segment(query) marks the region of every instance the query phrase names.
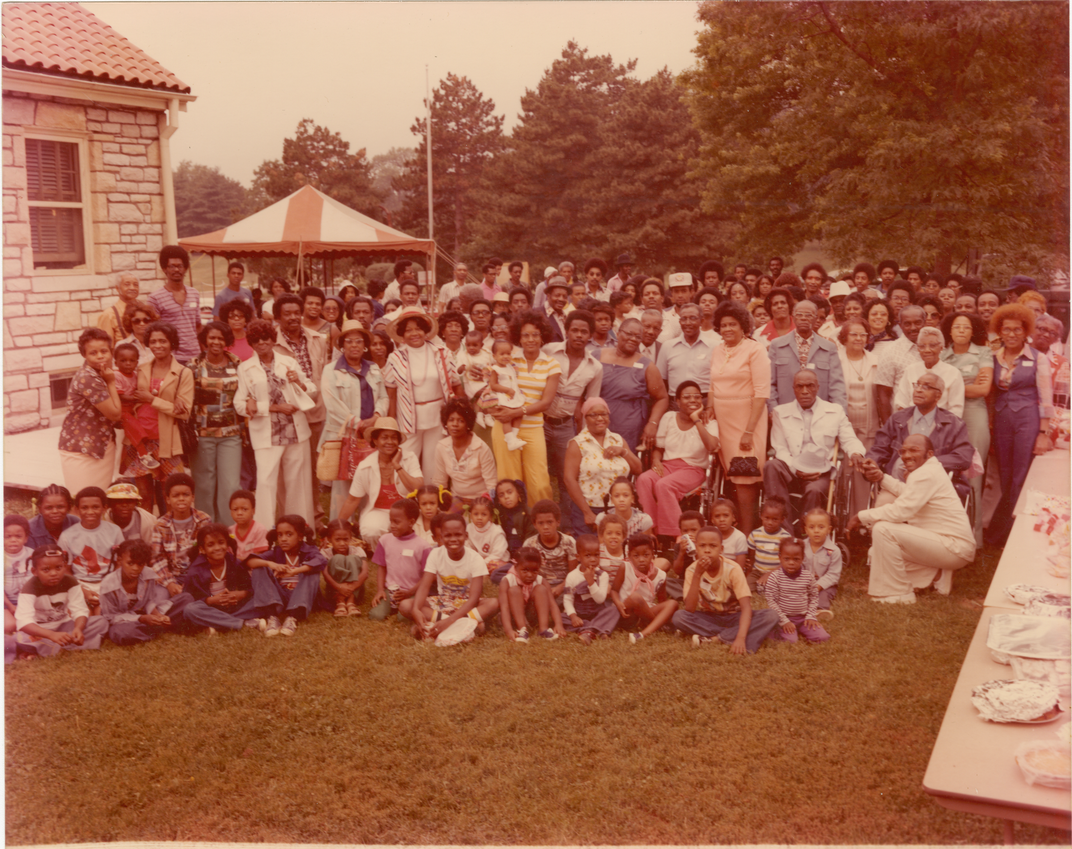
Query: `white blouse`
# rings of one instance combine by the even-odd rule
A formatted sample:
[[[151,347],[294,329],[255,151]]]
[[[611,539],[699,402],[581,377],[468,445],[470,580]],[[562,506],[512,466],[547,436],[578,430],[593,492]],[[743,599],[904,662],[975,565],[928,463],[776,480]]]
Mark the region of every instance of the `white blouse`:
[[[709,467],[711,455],[705,447],[697,429],[703,426],[701,422],[686,431],[682,431],[677,422],[677,413],[669,410],[660,420],[656,438],[656,446],[664,451],[663,460],[681,459],[693,466],[705,469]],[[718,433],[717,422],[712,420],[706,426],[709,433],[717,439]]]

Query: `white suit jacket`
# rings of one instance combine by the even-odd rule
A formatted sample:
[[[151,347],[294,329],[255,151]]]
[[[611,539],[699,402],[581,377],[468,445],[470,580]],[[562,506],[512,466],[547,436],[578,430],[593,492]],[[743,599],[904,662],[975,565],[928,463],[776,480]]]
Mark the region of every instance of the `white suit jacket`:
[[[842,448],[848,454],[866,454],[866,449],[857,437],[842,405],[817,398],[814,403],[811,430],[812,440],[823,448],[826,456],[832,455],[835,440],[839,440]],[[793,461],[801,453],[804,434],[804,423],[801,409],[795,400],[793,402],[776,406],[773,411],[771,437],[771,444],[777,458],[795,469]]]
[[[247,398],[252,397],[257,401],[257,414],[248,418],[251,444],[255,450],[272,447],[272,432],[268,409],[269,405],[268,381],[258,356],[254,355],[240,364],[238,368],[239,383],[234,400],[235,409],[242,415],[246,416]],[[274,373],[285,381],[284,396],[287,402],[296,405],[300,403],[312,407],[317,393],[317,385],[305,377],[299,365],[294,359],[276,352],[274,356],[273,367]],[[311,432],[304,412],[298,410],[292,415],[299,442],[310,440]],[[287,380],[287,370],[295,370],[302,379],[304,393]]]

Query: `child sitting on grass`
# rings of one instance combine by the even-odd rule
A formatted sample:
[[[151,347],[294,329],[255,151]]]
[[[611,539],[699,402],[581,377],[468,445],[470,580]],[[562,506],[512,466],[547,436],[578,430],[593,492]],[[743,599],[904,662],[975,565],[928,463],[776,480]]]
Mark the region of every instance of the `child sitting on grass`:
[[[108,638],[118,646],[147,642],[165,632],[176,632],[185,625],[183,611],[192,598],[184,592],[172,598],[166,590],[156,582],[156,574],[150,567],[152,552],[150,545],[140,539],[126,539],[118,547],[115,554],[116,568],[101,581],[100,588],[101,615],[108,621]]]
[[[608,496],[610,503],[610,513],[617,516],[626,522],[626,538],[630,537],[638,533],[649,533],[654,525],[652,518],[635,506],[637,499],[636,493],[633,485],[629,478],[624,476],[616,478],[612,481]]]
[[[115,568],[113,558],[116,547],[124,541],[123,534],[116,525],[104,522],[103,517],[106,506],[106,498],[104,490],[98,487],[85,487],[75,496],[75,505],[80,515],[80,521],[63,531],[59,539],[59,546],[67,553],[69,570],[81,585],[91,616],[100,614],[99,598],[100,585],[103,578]]]
[[[577,548],[573,537],[562,533],[558,530],[561,516],[559,505],[547,498],[534,503],[531,514],[537,533],[525,540],[525,547],[533,547],[541,554],[541,566],[540,573],[547,582],[555,598],[560,599],[565,589],[566,576],[577,564]]]
[[[496,484],[494,501],[500,524],[506,537],[511,560],[515,559],[518,551],[537,532],[526,508],[527,495],[523,482],[519,480],[502,479]],[[492,574],[492,583],[498,583],[501,579]]]
[[[783,527],[788,507],[784,499],[778,496],[772,496],[765,499],[760,514],[761,527],[754,529],[747,537],[751,570],[747,574],[748,587],[754,592],[762,590],[770,574],[780,567],[778,551],[781,540],[792,536]]]
[[[595,634],[602,639],[607,639],[619,621],[620,613],[609,597],[611,576],[600,568],[600,545],[598,537],[590,533],[579,536],[576,544],[577,564],[568,574],[564,583],[563,607],[569,621],[562,620],[566,631],[578,633],[584,645],[590,645]]]
[[[135,484],[121,479],[112,483],[105,492],[108,506],[105,516],[105,520],[117,526],[126,540],[140,539],[151,545],[152,533],[157,521],[153,514],[141,507],[141,496]]]
[[[193,598],[183,612],[189,625],[209,629],[209,634],[220,630],[238,631],[244,626],[266,628],[266,618],[274,612],[270,606],[258,611],[249,570],[235,555],[236,544],[228,529],[221,524],[211,523],[199,529],[197,541],[198,554],[191,563],[185,577],[184,591]]]
[[[612,599],[614,599],[616,590],[621,586],[623,570],[626,560],[625,546],[626,534],[626,522],[619,517],[611,513],[604,513],[599,518],[598,531],[600,542],[600,568],[610,576]]]
[[[47,545],[35,549],[32,557],[31,578],[21,587],[15,612],[18,651],[23,655],[52,656],[63,650],[73,651],[99,649],[102,637],[108,632],[108,623],[103,616],[90,616],[81,584],[69,573],[66,552],[57,545]]]
[[[312,531],[302,516],[289,513],[278,520],[275,529],[275,546],[264,554],[251,556],[247,561],[258,609],[269,612],[263,632],[266,638],[278,635],[291,636],[296,632],[299,621],[304,621],[313,610],[319,588],[320,576],[326,565],[326,559],[312,543]]]
[[[818,591],[817,604],[817,618],[819,622],[831,620],[835,614],[831,608],[831,603],[837,593],[837,587],[843,567],[843,559],[841,551],[830,537],[832,522],[829,513],[821,508],[814,508],[806,513],[803,519],[807,541],[804,547],[804,566],[812,572],[815,577]]]
[[[552,640],[565,635],[561,615],[547,583],[540,574],[541,556],[535,548],[523,548],[518,552],[515,562],[500,584],[500,605],[502,626],[507,639],[527,643],[529,638],[529,623],[534,609],[539,634],[541,638]],[[553,620],[554,628],[549,627]]]
[[[737,519],[737,509],[735,503],[728,499],[720,498],[715,501],[712,511],[712,524],[719,529],[723,539],[722,555],[735,560],[747,573],[748,555],[748,542],[746,536],[735,526]]]
[[[686,568],[696,557],[695,539],[705,522],[703,515],[697,511],[682,511],[678,521],[680,534],[675,541],[671,559],[657,558],[654,565],[667,573],[666,589],[669,597],[678,601],[684,599],[684,583],[683,578]]]
[[[31,558],[34,550],[26,545],[30,535],[29,521],[21,515],[11,514],[4,517],[4,634],[14,634],[16,629],[14,616],[21,586],[31,577]]]
[[[328,544],[321,551],[329,560],[323,573],[325,594],[335,601],[334,617],[360,616],[358,603],[364,599],[364,586],[368,576],[368,567],[360,547],[353,545],[351,524],[335,519],[328,524],[325,531],[325,538]]]
[[[776,639],[793,643],[798,642],[798,633],[809,642],[826,642],[831,636],[818,622],[816,609],[817,591],[813,573],[809,569],[803,568],[805,542],[791,538],[781,539],[779,548],[780,568],[769,575],[765,590],[765,597],[770,609],[778,615],[779,628],[775,629],[774,635]]]
[[[654,541],[648,534],[634,534],[628,541],[629,558],[623,568],[624,579],[620,590],[611,595],[621,600],[616,603],[630,633],[630,643],[635,644],[640,640],[653,634],[669,622],[678,608],[677,601],[667,598],[665,589],[666,573],[654,566]],[[642,624],[643,628],[638,631],[634,627]]]
[[[229,507],[232,519],[236,523],[228,528],[229,532],[236,542],[235,556],[240,563],[245,562],[250,555],[262,553],[270,548],[268,540],[268,529],[254,519],[256,500],[255,494],[248,490],[236,490],[229,498]]]
[[[423,576],[428,554],[434,547],[414,533],[413,526],[419,515],[419,509],[413,501],[405,499],[394,503],[389,510],[389,532],[379,538],[372,560],[377,567],[377,591],[372,600],[372,607],[368,614],[370,619],[380,621],[398,613],[401,602],[413,597]],[[436,522],[441,522],[443,514],[436,516]]]
[[[741,568],[736,562],[723,558],[721,552],[721,533],[713,526],[705,526],[696,538],[697,558],[688,568],[685,575],[685,607],[673,614],[672,621],[675,628],[693,636],[694,647],[710,642],[716,637],[729,644],[732,654],[754,653],[778,623],[778,615],[771,609],[752,610],[752,594]]]
[[[40,492],[37,501],[38,515],[30,520],[30,535],[27,545],[32,549],[51,544],[57,545],[62,531],[78,522],[78,517],[69,513],[73,505],[69,491],[63,485],[51,484]]]
[[[432,532],[432,521],[439,512],[447,510],[451,505],[453,498],[450,492],[434,485],[426,484],[419,487],[411,497],[415,500],[419,509],[419,516],[414,526],[414,532],[431,545],[436,545]]]
[[[190,564],[190,552],[194,547],[199,529],[212,522],[211,516],[194,508],[194,481],[190,475],[183,473],[173,473],[164,480],[163,488],[167,510],[159,519],[153,531],[152,541],[153,555],[152,567],[158,576],[158,580],[173,596],[182,591],[181,583]]]
[[[453,641],[461,641],[472,635],[485,633],[485,622],[499,610],[498,598],[482,598],[483,582],[488,573],[483,558],[466,546],[467,535],[465,518],[459,514],[447,514],[442,521],[442,545],[432,550],[427,558],[424,574],[413,598],[403,600],[399,608],[403,615],[413,620],[412,635],[418,639],[433,640],[464,619],[472,620],[474,624],[465,629],[457,629],[461,635]],[[437,585],[438,595],[430,594],[433,582]]]
[[[468,545],[483,558],[490,574],[504,567],[504,574],[510,570],[510,560],[506,538],[501,527],[493,521],[494,511],[493,502],[485,496],[478,496],[472,500],[469,511],[469,523],[467,529]]]

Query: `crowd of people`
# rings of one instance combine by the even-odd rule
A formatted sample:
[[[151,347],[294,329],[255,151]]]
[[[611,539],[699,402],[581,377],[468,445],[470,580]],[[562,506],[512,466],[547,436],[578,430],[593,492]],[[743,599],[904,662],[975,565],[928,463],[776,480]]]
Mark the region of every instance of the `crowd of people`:
[[[856,481],[847,528],[870,530],[869,593],[876,602],[911,603],[926,587],[948,595],[954,572],[972,562],[984,542],[984,480],[1002,495],[988,524],[985,541],[1001,547],[1032,458],[1050,450],[1069,386],[1064,327],[1032,279],[1014,277],[1006,291],[984,290],[980,281],[885,261],[833,279],[819,263],[806,265],[799,276],[774,257],[765,270],[715,261],[659,279],[635,272],[634,259],[549,266],[537,286],[522,283],[524,264],[512,261],[500,285],[503,261],[482,263],[480,282],[459,262],[453,279],[424,301],[410,261],[394,265],[394,281],[292,292],[284,279],[272,281],[267,301],[243,286],[245,267],[232,261],[210,321],[201,322],[200,293],[186,282],[190,258],[181,247],[159,253],[165,284],[142,299],[139,278],[123,272],[116,281],[118,299],[78,340],[84,363],[72,380],[58,445],[65,483],[43,490],[39,516],[6,516],[4,532],[6,658],[145,641],[167,631],[259,629],[267,636],[291,635],[316,608],[362,614],[371,561],[378,577],[367,615],[406,618],[414,635],[445,645],[479,635],[494,616],[510,640],[577,634],[587,642],[623,628],[634,643],[663,628],[752,653],[768,636],[823,642],[843,564],[826,501],[839,454]],[[720,463],[727,486],[707,515],[683,508]],[[483,596],[485,576],[501,586],[497,598]],[[964,506],[970,490],[977,506],[973,527]]]

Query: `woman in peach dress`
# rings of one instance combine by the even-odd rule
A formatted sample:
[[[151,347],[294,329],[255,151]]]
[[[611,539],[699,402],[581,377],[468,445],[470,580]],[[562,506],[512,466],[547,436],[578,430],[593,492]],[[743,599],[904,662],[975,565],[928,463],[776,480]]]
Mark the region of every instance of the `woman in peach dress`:
[[[763,345],[751,338],[751,317],[744,305],[729,300],[721,302],[715,313],[714,324],[723,339],[714,348],[711,368],[710,409],[719,426],[721,462],[727,470],[733,458],[740,456],[753,456],[757,458],[760,475],[756,476],[733,476],[728,479],[736,485],[740,530],[746,535],[756,527],[756,507],[764,463],[767,438],[767,403],[771,387],[771,369],[769,357]]]

